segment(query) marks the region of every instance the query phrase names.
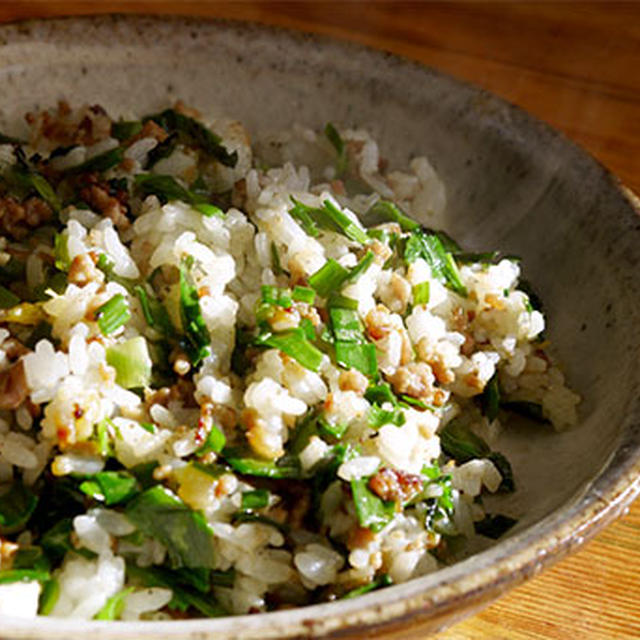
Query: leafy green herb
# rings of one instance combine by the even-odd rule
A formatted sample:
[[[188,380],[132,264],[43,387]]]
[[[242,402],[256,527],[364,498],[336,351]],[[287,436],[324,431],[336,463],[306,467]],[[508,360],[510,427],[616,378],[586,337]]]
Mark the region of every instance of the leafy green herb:
[[[284,272],[275,242],[271,242],[270,248],[271,256],[271,262],[272,270],[275,276],[282,275]]]
[[[242,493],[242,497],[241,508],[244,510],[252,510],[261,509],[268,506],[270,494],[266,489],[257,489],[256,490],[246,491]]]
[[[370,343],[336,342],[335,346],[336,360],[339,365],[347,369],[354,368],[370,378],[376,378],[378,374],[376,348],[374,344]]]
[[[66,173],[73,174],[96,172],[103,172],[120,164],[124,158],[124,150],[120,147],[115,148],[104,152],[66,170]]]
[[[488,382],[483,391],[481,398],[481,402],[483,413],[490,422],[496,419],[498,416],[500,405],[500,391],[497,371]]]
[[[183,568],[173,570],[173,573],[177,581],[181,584],[192,586],[200,592],[203,593],[208,593],[211,588],[211,576],[212,570],[207,568]]]
[[[138,486],[137,479],[129,473],[124,471],[104,471],[92,475],[86,480],[79,485],[80,490],[90,497],[98,501],[103,502],[108,506],[123,503],[138,493]]]
[[[112,423],[110,419],[105,418],[96,425],[96,432],[99,452],[101,456],[107,457],[113,454],[110,438],[109,428]]]
[[[152,149],[148,152],[147,156],[146,169],[148,170],[155,166],[159,161],[172,155],[178,144],[178,133],[171,133],[164,141],[160,142]]]
[[[192,206],[203,215],[206,217],[217,217],[224,218],[224,212],[218,207],[212,204],[208,203],[196,203]]]
[[[352,298],[343,295],[334,291],[329,294],[329,296],[327,299],[327,308],[335,308],[337,307],[345,309],[358,310],[358,301]]]
[[[390,383],[382,382],[371,386],[365,391],[365,399],[371,403],[376,403],[380,405],[386,402],[388,402],[395,406],[397,405],[397,400],[389,384]]]
[[[542,302],[540,298],[534,289],[529,281],[525,279],[521,279],[518,284],[518,289],[527,295],[527,310],[530,312],[536,310],[543,312],[543,307]]]
[[[155,460],[150,462],[140,463],[129,469],[129,471],[139,482],[143,489],[148,489],[155,485],[156,481],[153,476],[153,473],[158,464]]]
[[[396,205],[392,201],[379,200],[370,208],[366,215],[368,219],[376,216],[384,221],[390,221],[398,223],[403,231],[407,231],[412,232],[420,229],[420,224],[416,222],[409,217]]]
[[[0,285],[0,309],[8,309],[13,307],[21,302],[20,298],[19,298],[9,290],[3,286]]]
[[[183,345],[192,365],[197,366],[210,352],[210,336],[201,312],[197,289],[192,282],[185,263],[180,265],[180,315],[185,337]]]
[[[517,519],[516,519],[500,514],[494,515],[486,515],[483,520],[474,523],[474,526],[476,533],[492,539],[498,539],[503,535],[517,523]]]
[[[74,549],[71,541],[70,534],[73,529],[72,522],[72,518],[63,518],[54,525],[41,536],[40,543],[50,557],[55,561],[61,561],[67,551]],[[77,549],[78,552],[89,551],[85,549]]]
[[[346,309],[338,307],[333,307],[329,309],[329,314],[332,332],[336,340],[347,342],[361,342],[363,334],[363,326],[356,311],[350,309]]]
[[[384,501],[371,491],[368,487],[367,479],[362,478],[350,481],[351,489],[357,516],[360,526],[371,529],[372,532],[377,532],[384,528],[394,517],[396,508],[394,501]]]
[[[302,328],[298,327],[281,333],[275,333],[267,332],[259,335],[255,340],[255,344],[278,349],[294,359],[307,369],[318,372],[323,359],[323,355],[307,338],[305,331]]]
[[[355,282],[361,275],[365,273],[374,261],[375,257],[374,253],[369,249],[364,256],[360,260],[349,272],[343,283]]]
[[[25,263],[12,256],[5,265],[0,266],[0,281],[6,286],[10,285],[14,282],[22,280],[25,278]]]
[[[389,586],[393,584],[393,582],[389,575],[385,573],[368,584],[362,586],[349,591],[343,595],[341,599],[349,599],[357,597],[381,588]]]
[[[168,313],[163,304],[156,298],[148,293],[146,289],[141,285],[136,285],[133,290],[140,302],[145,319],[148,325],[153,328],[161,334],[168,337],[172,336],[175,332]]]
[[[399,398],[399,405],[405,408],[409,407],[413,407],[421,410],[436,411],[435,407],[424,402],[418,399],[405,394],[401,394]]]
[[[173,177],[169,175],[165,175],[148,173],[142,173],[135,176],[134,181],[135,186],[140,188],[144,195],[155,195],[163,202],[178,200],[192,204],[202,203],[203,199],[184,187]]]
[[[60,201],[54,189],[43,175],[29,166],[23,157],[18,156],[18,163],[14,165],[5,173],[4,178],[10,185],[16,187],[23,192],[25,196],[31,193],[35,193],[40,197],[51,207],[54,212],[59,212],[62,206]]]
[[[542,405],[538,403],[523,401],[508,401],[501,404],[503,409],[513,412],[541,423],[545,423],[549,421],[544,414]]]
[[[212,532],[202,514],[191,509],[169,490],[158,484],[135,497],[127,505],[125,512],[129,520],[147,535],[158,540],[167,548],[172,567],[198,567],[215,568]]]
[[[337,153],[336,168],[336,177],[339,178],[345,173],[347,166],[348,159],[344,142],[338,131],[332,123],[328,122],[325,127],[324,131],[325,135]]]
[[[389,410],[383,408],[375,404],[370,406],[367,417],[367,422],[370,427],[374,429],[378,429],[384,425],[389,424],[393,424],[397,426],[402,426],[406,420],[404,413],[400,408],[393,408]]]
[[[118,620],[123,612],[126,602],[127,596],[135,590],[131,587],[127,587],[118,592],[107,600],[105,604],[94,617],[95,620]]]
[[[271,305],[276,305],[285,308],[291,308],[293,301],[291,291],[288,289],[283,289],[270,285],[262,285],[261,290],[261,298],[262,302]]]
[[[315,292],[312,288],[296,285],[293,290],[292,297],[294,301],[303,302],[309,304],[313,304],[315,300]]]
[[[314,237],[318,235],[318,229],[322,229],[335,232],[345,236],[356,243],[365,244],[369,239],[367,233],[362,227],[337,207],[329,200],[324,200],[322,207],[311,207],[290,197],[294,205],[289,211],[290,215],[299,221],[306,233]]]
[[[426,496],[425,528],[440,533],[450,535],[456,532],[452,520],[454,509],[451,475],[443,474],[438,464],[435,462],[430,466],[423,468],[422,473],[426,478],[425,488],[420,499]],[[436,497],[428,497],[436,492]]]
[[[123,295],[118,293],[97,309],[95,316],[99,327],[103,335],[109,335],[117,330],[129,321],[131,317],[127,302]]]
[[[71,265],[71,261],[68,249],[68,235],[64,233],[57,233],[54,238],[54,251],[55,267],[61,271],[67,272]]]
[[[409,264],[420,258],[424,259],[430,266],[433,276],[459,295],[466,296],[467,292],[461,280],[458,269],[452,254],[444,248],[442,234],[424,230],[415,230],[406,241],[404,252],[404,260]]]
[[[22,546],[14,553],[12,560],[12,569],[35,569],[43,571],[49,571],[51,567],[51,562],[40,546]]]
[[[413,302],[414,305],[421,305],[428,304],[430,297],[430,281],[425,281],[413,286],[412,290]]]
[[[47,581],[50,577],[49,572],[35,569],[11,569],[9,570],[0,571],[0,585],[18,582],[29,581]]]
[[[447,424],[439,433],[441,445],[444,452],[459,463],[463,463],[476,458],[486,458],[491,452],[489,445],[480,437],[459,421],[455,419]]]
[[[210,572],[210,583],[216,586],[227,587],[233,587],[235,580],[236,571],[232,568],[226,571],[218,570],[214,570]]]
[[[205,126],[196,120],[173,109],[168,109],[160,113],[148,116],[142,121],[153,120],[169,133],[176,132],[188,143],[198,146],[222,164],[229,167],[235,167],[238,159],[237,152],[230,153],[222,143],[222,139]]]
[[[0,534],[5,535],[15,533],[23,529],[34,512],[38,503],[38,497],[29,489],[16,479],[10,487],[8,491],[0,496]]]
[[[106,362],[116,370],[116,383],[126,389],[138,388],[149,386],[151,381],[152,363],[149,353],[146,340],[143,336],[137,336],[124,342],[113,345],[106,349]]]
[[[488,458],[498,470],[502,477],[502,481],[497,491],[509,493],[515,491],[515,485],[512,468],[509,462],[505,456],[498,452],[492,452],[488,457]]]
[[[322,418],[318,418],[318,427],[320,432],[324,435],[338,439],[341,439],[346,432],[348,428],[348,423],[340,423],[334,424],[330,423]]]
[[[125,121],[121,120],[112,123],[111,130],[111,136],[120,141],[125,141],[135,136],[141,132],[143,127],[142,123],[138,121]]]
[[[314,435],[318,435],[318,417],[317,412],[312,411],[304,415],[302,419],[298,421],[288,444],[288,450],[291,455],[296,456],[300,454],[307,446]]]
[[[446,425],[444,429],[439,433],[441,446],[445,453],[459,463],[463,463],[473,459],[486,458],[492,461],[502,476],[501,491],[514,491],[514,482],[512,468],[506,457],[498,452],[492,452],[489,446],[481,437],[477,435],[462,423],[454,419]]]
[[[173,596],[168,608],[185,611],[191,606],[207,617],[218,617],[228,615],[224,608],[215,600],[211,594],[202,595],[183,585],[176,579],[176,572],[156,567],[142,568],[134,564],[127,564],[127,577],[147,587],[164,587],[172,590]]]
[[[153,434],[157,433],[157,428],[155,424],[147,422],[141,422],[140,421],[139,426],[149,433]]]
[[[60,593],[60,586],[58,580],[54,578],[51,578],[43,583],[42,590],[39,597],[38,611],[39,615],[44,615],[42,616],[50,615],[58,600]]]
[[[224,449],[226,442],[226,438],[223,432],[217,425],[213,424],[209,433],[208,434],[206,439],[196,452],[198,456],[206,453],[211,452],[219,453]]]
[[[329,259],[321,268],[309,277],[309,284],[322,298],[327,298],[331,292],[339,290],[342,285],[349,275],[349,271],[343,267],[333,259]]]
[[[279,479],[286,478],[300,478],[300,468],[298,460],[294,458],[282,458],[276,462],[254,459],[245,457],[241,457],[234,452],[225,450],[223,453],[225,460],[233,470],[241,474]]]

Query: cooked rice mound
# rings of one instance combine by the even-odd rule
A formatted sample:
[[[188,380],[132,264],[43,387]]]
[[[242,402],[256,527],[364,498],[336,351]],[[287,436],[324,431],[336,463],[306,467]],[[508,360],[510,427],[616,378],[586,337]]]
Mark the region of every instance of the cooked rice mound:
[[[100,106],[73,108],[63,102],[55,109],[26,115],[32,133],[29,142],[3,136],[0,148],[0,517],[0,614],[132,620],[253,613],[354,596],[431,572],[465,555],[463,540],[501,537],[516,521],[506,513],[484,513],[481,495],[517,490],[517,475],[495,445],[502,428],[519,413],[562,430],[576,423],[577,397],[545,350],[545,321],[534,293],[519,285],[520,263],[497,253],[468,254],[439,229],[446,206],[445,187],[426,158],[413,158],[407,170],[387,170],[375,141],[365,130],[328,127],[321,133],[298,127],[252,145],[243,124],[227,119],[206,120],[183,104],[143,118],[113,121]]]

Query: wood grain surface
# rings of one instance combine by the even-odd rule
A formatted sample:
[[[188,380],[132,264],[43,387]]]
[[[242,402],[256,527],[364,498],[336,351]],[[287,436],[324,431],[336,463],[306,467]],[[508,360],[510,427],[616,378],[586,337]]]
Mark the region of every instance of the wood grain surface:
[[[193,2],[135,1],[55,2],[51,0],[27,0],[19,2],[0,1],[0,22],[32,17],[114,12],[180,14],[245,19],[321,33],[382,48],[425,63],[482,86],[519,105],[565,133],[618,175],[625,184],[640,194],[640,2],[561,3],[357,2]],[[636,502],[627,514],[574,555],[515,590],[479,614],[436,636],[438,640],[492,640],[563,639],[587,640],[640,638],[640,501]],[[421,638],[418,631],[386,638]]]

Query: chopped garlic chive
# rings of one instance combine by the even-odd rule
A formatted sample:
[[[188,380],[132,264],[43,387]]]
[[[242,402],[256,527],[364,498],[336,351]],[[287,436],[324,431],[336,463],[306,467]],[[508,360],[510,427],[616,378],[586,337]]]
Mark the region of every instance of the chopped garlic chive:
[[[413,305],[419,305],[428,304],[430,297],[430,283],[428,280],[413,286],[412,290],[413,300]]]
[[[338,262],[333,259],[329,259],[321,268],[309,277],[309,283],[314,290],[322,297],[326,298],[332,292],[338,290],[349,274],[348,270],[341,266]]]
[[[114,332],[128,322],[131,317],[127,301],[122,294],[118,293],[96,310],[95,316],[99,327],[103,335],[108,335]]]

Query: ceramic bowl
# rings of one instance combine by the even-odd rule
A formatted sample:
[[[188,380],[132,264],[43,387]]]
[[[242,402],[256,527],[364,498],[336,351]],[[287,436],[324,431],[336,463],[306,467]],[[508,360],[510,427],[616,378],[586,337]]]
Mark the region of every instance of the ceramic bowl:
[[[222,619],[133,623],[104,623],[49,619],[0,621],[2,637],[64,639],[80,635],[103,639],[160,638],[262,638],[365,634],[384,629],[400,630],[400,638],[443,628],[473,612],[574,549],[617,516],[639,491],[640,451],[640,220],[631,197],[603,167],[566,139],[532,117],[492,95],[437,72],[384,53],[325,39],[246,24],[137,17],[101,17],[23,23],[0,28],[0,130],[20,133],[20,115],[35,108],[53,106],[58,99],[102,104],[112,114],[154,112],[179,98],[205,112],[231,115],[246,123],[253,137],[297,123],[321,128],[328,120],[340,125],[363,125],[371,130],[391,164],[402,166],[413,156],[427,154],[448,187],[448,231],[469,249],[495,248],[522,256],[525,274],[534,283],[545,303],[550,337],[572,387],[583,396],[580,425],[560,435],[542,427],[521,426],[507,432],[498,447],[512,460],[519,490],[509,498],[508,511],[522,516],[509,538],[457,564],[433,574],[356,599],[278,612]]]

